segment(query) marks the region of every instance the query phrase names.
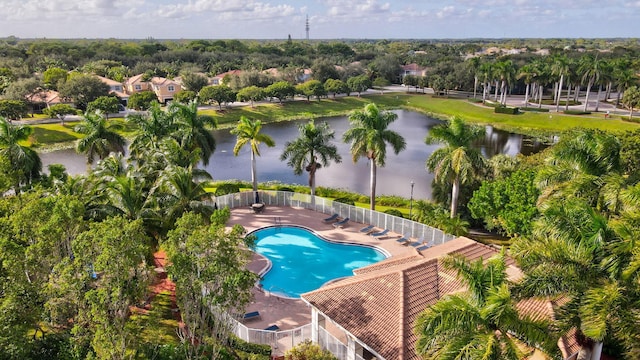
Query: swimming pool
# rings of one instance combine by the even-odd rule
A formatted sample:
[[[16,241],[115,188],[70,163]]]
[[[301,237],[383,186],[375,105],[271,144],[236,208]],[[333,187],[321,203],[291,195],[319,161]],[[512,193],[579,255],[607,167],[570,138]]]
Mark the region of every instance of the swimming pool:
[[[252,233],[256,238],[256,244],[255,251],[269,259],[272,265],[268,272],[262,277],[261,282],[263,289],[280,296],[299,298],[300,294],[317,289],[329,281],[340,278],[353,275],[353,270],[382,260],[387,257],[380,251],[371,247],[351,244],[334,243],[324,240],[308,230],[300,227],[284,226],[263,228]]]

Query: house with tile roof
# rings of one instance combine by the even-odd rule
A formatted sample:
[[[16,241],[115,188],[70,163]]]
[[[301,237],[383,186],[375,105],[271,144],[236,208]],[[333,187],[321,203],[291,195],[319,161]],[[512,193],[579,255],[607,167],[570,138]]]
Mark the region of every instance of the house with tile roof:
[[[152,77],[150,82],[151,86],[151,90],[155,92],[159,102],[165,104],[169,101],[173,100],[175,94],[181,90],[182,88],[179,82],[169,79],[161,77]]]
[[[412,64],[402,65],[401,68],[401,79],[405,77],[404,76],[408,75],[417,76],[425,76],[426,74],[426,68],[424,68],[415,63],[410,63]]]
[[[337,338],[347,343],[341,350],[348,360],[360,359],[415,360],[421,359],[414,349],[418,339],[413,329],[418,315],[445,295],[464,290],[463,285],[457,280],[455,272],[445,269],[438,260],[444,255],[456,253],[462,255],[471,261],[481,258],[486,260],[500,251],[495,248],[466,238],[462,237],[409,256],[389,259],[354,271],[355,276],[327,285],[319,289],[300,296],[312,308],[312,341],[323,344],[326,340],[329,332],[340,334]],[[553,317],[553,312],[550,302],[530,299],[517,304],[521,311],[535,317]],[[565,338],[559,344],[566,358],[578,351],[572,342]],[[516,279],[523,275],[509,258],[507,273],[511,279]]]
[[[225,77],[228,76],[240,75],[242,71],[240,70],[232,70],[222,73],[218,74],[212,78],[212,85],[224,85],[225,83]]]
[[[150,90],[150,85],[148,81],[143,81],[144,73],[142,73],[131,77],[125,80],[124,85],[124,91],[129,95],[137,92],[146,91]]]
[[[123,103],[125,106],[128,100],[129,96],[125,91],[123,83],[105,77],[94,75],[104,83],[108,85],[111,93],[114,93]]]

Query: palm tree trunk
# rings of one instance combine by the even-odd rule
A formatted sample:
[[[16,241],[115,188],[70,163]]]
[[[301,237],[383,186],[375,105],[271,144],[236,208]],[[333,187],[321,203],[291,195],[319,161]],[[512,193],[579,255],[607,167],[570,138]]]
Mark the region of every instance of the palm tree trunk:
[[[530,87],[530,83],[526,84],[526,89],[525,93],[524,106],[526,107],[528,103]]]
[[[629,119],[632,120],[633,110],[633,106],[630,107]]]
[[[478,77],[476,76],[474,76],[474,99],[476,98],[477,92]]]
[[[563,84],[564,75],[561,75],[561,76],[558,87],[558,91],[556,101],[556,112],[560,111],[559,110],[559,103],[561,95],[561,92]]]
[[[538,107],[541,108],[542,103],[543,87],[541,84],[539,87],[538,102],[539,100]]]
[[[377,167],[376,169],[375,159],[370,159],[370,192],[370,208],[371,210],[375,210],[375,206],[376,186],[376,173]]]
[[[568,109],[570,99],[571,89],[571,84],[569,81],[567,85],[568,87],[568,89],[566,98],[565,111],[569,110]]]
[[[452,187],[451,207],[450,212],[450,218],[454,218],[456,216],[457,212],[457,206],[459,194],[459,178],[457,175],[453,182]]]
[[[588,83],[588,85],[586,91],[585,103],[584,107],[584,111],[586,112],[588,108],[588,102],[590,93],[590,89],[593,85],[593,79],[590,79]]]
[[[599,109],[599,104],[602,88],[602,86],[600,85],[598,85],[598,91],[596,100],[595,111],[597,112]]]
[[[256,163],[255,153],[252,150],[251,153],[251,174],[253,187],[253,191],[256,192],[258,188],[257,184],[257,180],[256,173],[257,172]]]
[[[494,97],[494,101],[498,101],[498,84],[499,84],[497,80],[496,79],[495,92]]]
[[[554,85],[554,96],[553,100],[554,102],[558,99],[559,93],[558,88],[559,90],[558,82],[555,82]]]
[[[607,85],[604,99],[606,102],[609,98],[611,93],[612,86],[612,82],[610,80]]]
[[[600,360],[602,351],[603,343],[601,342],[595,342],[593,346],[591,356],[591,360]]]
[[[316,166],[315,160],[314,162],[310,164],[309,178],[309,182],[311,198],[311,205],[314,206],[315,204],[316,180],[315,182]]]

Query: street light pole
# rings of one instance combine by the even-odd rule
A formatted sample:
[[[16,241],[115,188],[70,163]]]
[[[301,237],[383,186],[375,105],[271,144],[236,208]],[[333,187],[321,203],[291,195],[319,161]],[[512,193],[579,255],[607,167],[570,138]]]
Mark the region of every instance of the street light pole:
[[[412,219],[412,207],[413,197],[413,193],[415,182],[412,180],[411,179],[410,185],[411,185],[410,202],[410,219]]]

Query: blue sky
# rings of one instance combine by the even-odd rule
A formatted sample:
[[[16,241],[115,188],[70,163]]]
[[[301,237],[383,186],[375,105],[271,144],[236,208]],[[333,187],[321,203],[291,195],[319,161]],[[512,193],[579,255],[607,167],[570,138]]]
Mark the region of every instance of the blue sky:
[[[305,35],[305,16],[309,16],[311,39],[366,38],[370,39],[445,38],[500,38],[504,37],[545,38],[565,38],[640,37],[640,0],[414,0],[385,1],[381,0],[325,0],[303,1],[275,0],[254,1],[250,0],[0,0],[0,37],[12,35],[22,38],[139,38],[274,39],[286,39],[289,34],[294,39],[303,39]]]

